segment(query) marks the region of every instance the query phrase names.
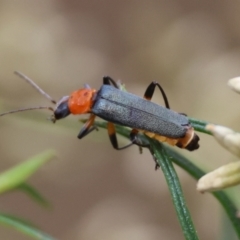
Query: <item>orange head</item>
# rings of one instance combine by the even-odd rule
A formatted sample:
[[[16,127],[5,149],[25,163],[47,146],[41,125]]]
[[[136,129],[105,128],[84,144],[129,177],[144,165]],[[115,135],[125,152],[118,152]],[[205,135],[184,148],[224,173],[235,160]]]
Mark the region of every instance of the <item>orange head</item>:
[[[96,91],[95,89],[85,88],[84,89],[80,89],[74,92],[69,96],[65,96],[61,99],[58,102],[54,111],[54,115],[52,119],[53,122],[68,116],[70,114],[74,114],[74,115],[78,114],[82,114],[89,113],[91,109]]]

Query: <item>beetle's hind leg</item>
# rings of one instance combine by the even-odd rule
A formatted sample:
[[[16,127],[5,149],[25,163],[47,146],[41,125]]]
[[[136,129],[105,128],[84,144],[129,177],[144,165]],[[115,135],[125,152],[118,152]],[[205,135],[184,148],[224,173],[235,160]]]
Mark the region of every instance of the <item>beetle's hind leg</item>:
[[[115,128],[114,124],[112,122],[108,122],[107,125],[108,133],[110,140],[111,143],[114,149],[118,150],[122,150],[127,148],[135,144],[139,146],[139,152],[142,153],[142,147],[148,147],[148,145],[142,143],[138,137],[137,138],[138,130],[133,128],[130,134],[130,143],[122,147],[120,147],[118,146],[118,142]]]
[[[138,132],[140,132],[136,129],[132,129],[131,133],[130,134],[130,143],[122,147],[118,147],[118,141],[117,139],[115,127],[113,123],[112,122],[108,122],[107,127],[110,140],[112,145],[114,149],[118,150],[122,150],[127,148],[133,145],[134,144],[138,145],[140,153],[142,153],[142,149],[143,147],[145,148],[147,147],[151,152],[153,156],[154,156],[151,146],[148,144],[143,143],[139,137],[138,136]],[[156,170],[160,167],[155,158],[154,158],[155,164],[155,168]]]
[[[118,150],[122,150],[127,148],[133,145],[134,143],[132,142],[122,147],[120,147],[118,146],[118,142],[115,128],[114,124],[112,122],[108,122],[107,124],[107,128],[110,141],[114,149]]]
[[[170,106],[166,95],[163,89],[160,85],[160,84],[154,81],[148,86],[148,87],[145,92],[144,97],[147,100],[151,100],[155,90],[156,86],[158,87],[161,92],[161,93],[163,97],[166,108],[170,109]]]
[[[132,129],[132,130],[130,134],[130,139],[132,142],[133,143],[139,146],[140,153],[142,152],[142,148],[148,148],[150,151],[153,157],[154,163],[155,161],[155,170],[156,170],[161,166],[158,163],[156,158],[155,157],[154,152],[150,144],[148,143],[143,143],[139,137],[138,136],[138,132],[140,132],[136,129]]]

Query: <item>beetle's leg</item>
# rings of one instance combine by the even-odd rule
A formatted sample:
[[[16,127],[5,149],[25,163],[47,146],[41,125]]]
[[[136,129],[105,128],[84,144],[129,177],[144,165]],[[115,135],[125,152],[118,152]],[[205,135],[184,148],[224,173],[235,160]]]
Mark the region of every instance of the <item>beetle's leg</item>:
[[[93,114],[91,114],[89,118],[80,131],[78,135],[79,140],[80,139],[84,137],[90,133],[94,130],[96,129],[97,131],[97,127],[95,126],[93,126],[94,121],[96,116]]]
[[[104,76],[103,79],[103,84],[106,85],[111,85],[112,84],[115,88],[119,89],[119,87],[115,81],[110,77],[108,76]]]
[[[108,122],[107,124],[108,134],[112,145],[114,149],[119,150],[125,149],[133,145],[134,143],[132,142],[122,147],[118,147],[118,141],[117,139],[115,127],[113,123],[112,122]]]
[[[138,145],[139,149],[139,153],[142,154],[143,150],[142,148],[145,147],[149,147],[147,146],[142,144],[142,143],[138,137],[138,132],[140,132],[136,129],[132,129],[131,133],[130,134],[130,139],[132,143]]]
[[[133,143],[139,146],[140,153],[142,153],[142,148],[148,148],[150,151],[153,157],[155,164],[155,170],[156,170],[160,167],[157,161],[157,160],[154,155],[154,152],[150,144],[146,144],[142,143],[142,142],[138,136],[138,132],[140,132],[136,129],[132,129],[131,133],[130,134],[130,139],[132,142]]]
[[[187,116],[187,114],[183,113],[178,113],[181,115]]]
[[[140,142],[138,138],[137,139],[138,130],[134,129],[131,131],[130,136],[130,141],[132,142],[122,147],[118,147],[118,142],[117,138],[114,124],[110,122],[109,121],[107,126],[109,137],[113,147],[114,148],[118,150],[126,149],[127,148],[133,145],[133,144],[137,144],[139,147],[139,151],[141,155],[142,151],[142,147],[146,147],[146,145],[144,145],[141,143]]]
[[[160,91],[161,91],[165,104],[166,108],[170,109],[170,108],[167,97],[163,89],[160,85],[160,84],[156,82],[152,82],[148,87],[145,92],[144,97],[145,99],[150,100],[151,100],[154,93],[155,88],[157,85]]]
[[[151,146],[148,144],[144,144],[138,136],[139,131],[136,129],[132,129],[131,133],[130,134],[130,141],[134,144],[138,145],[140,147],[140,151],[141,153],[141,148],[145,147],[149,148]]]

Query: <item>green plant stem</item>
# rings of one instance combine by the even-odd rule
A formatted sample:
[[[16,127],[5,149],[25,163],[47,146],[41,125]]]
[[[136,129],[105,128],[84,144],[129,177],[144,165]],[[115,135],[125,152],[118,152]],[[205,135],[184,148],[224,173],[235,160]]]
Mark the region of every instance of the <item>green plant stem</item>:
[[[35,239],[40,240],[54,240],[54,238],[43,232],[35,227],[30,223],[24,220],[8,214],[2,213],[0,213],[0,223],[3,225],[13,228],[18,231],[23,233]]]
[[[191,216],[187,207],[183,194],[179,180],[174,168],[162,144],[157,141],[150,139],[146,138],[142,136],[141,140],[143,144],[151,145],[151,151],[162,170],[166,179],[172,198],[177,214],[183,232],[186,240],[197,240],[198,238],[194,225],[191,219]],[[130,131],[127,129],[116,125],[117,132],[122,132],[120,133],[128,138]],[[96,122],[95,124],[99,127],[103,127],[106,128],[106,122]]]
[[[226,193],[222,191],[220,191],[212,193],[213,195],[220,203],[225,210],[232,224],[237,236],[239,240],[240,238],[240,219],[236,217],[236,214],[238,210],[236,206]],[[185,157],[173,150],[172,148],[166,146],[164,147],[170,159],[176,164],[182,168],[187,172],[194,178],[197,180],[201,177],[206,174],[206,173],[195,165],[189,160]],[[116,131],[121,135],[127,138],[129,138],[130,130],[124,127],[118,126],[116,126]],[[205,127],[207,123],[199,120],[191,119],[193,125],[194,124],[199,124],[202,130]],[[106,122],[101,122],[97,121],[96,120],[95,125],[102,128],[106,128]],[[149,139],[142,135],[139,135],[139,136],[144,144],[150,144]],[[210,133],[205,132],[208,134]]]
[[[37,189],[36,189],[30,185],[26,183],[23,183],[19,185],[16,189],[18,189],[24,192],[31,198],[36,202],[44,207],[50,207],[50,205],[49,201],[38,192]]]
[[[194,129],[197,131],[211,135],[212,135],[212,133],[206,129],[206,125],[209,124],[209,123],[205,121],[199,120],[193,118],[189,118],[189,120]]]
[[[221,191],[217,191],[212,193],[214,196],[220,203],[225,210],[239,239],[240,239],[240,220],[236,215],[238,209],[225,192]],[[167,153],[171,156],[171,160],[186,171],[194,178],[197,180],[202,177],[206,173],[203,171],[191,162],[186,158],[168,147],[166,147],[167,151]]]
[[[157,163],[160,165],[163,172],[168,185],[169,190],[171,194],[172,198],[177,214],[180,223],[186,240],[197,240],[198,238],[194,225],[192,221],[191,216],[186,204],[180,183],[178,177],[170,159],[162,144],[156,141],[152,142],[152,140],[149,140],[153,143],[151,143],[152,149],[155,155]]]

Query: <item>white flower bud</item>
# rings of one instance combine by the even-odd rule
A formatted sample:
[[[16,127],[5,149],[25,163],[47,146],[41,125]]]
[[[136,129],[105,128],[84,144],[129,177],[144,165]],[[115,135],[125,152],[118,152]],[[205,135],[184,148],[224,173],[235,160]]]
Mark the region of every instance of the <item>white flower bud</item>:
[[[206,129],[210,131],[218,142],[224,147],[232,153],[237,156],[240,157],[240,133],[235,132],[231,129],[221,126],[210,124],[206,126]]]
[[[205,175],[201,178],[199,180],[197,184],[197,190],[201,192],[210,191],[214,191],[219,190],[236,185],[240,183],[240,161],[236,162],[234,162],[223,166]]]
[[[228,85],[230,88],[238,93],[240,93],[240,77],[237,77],[233,78],[228,81]]]

